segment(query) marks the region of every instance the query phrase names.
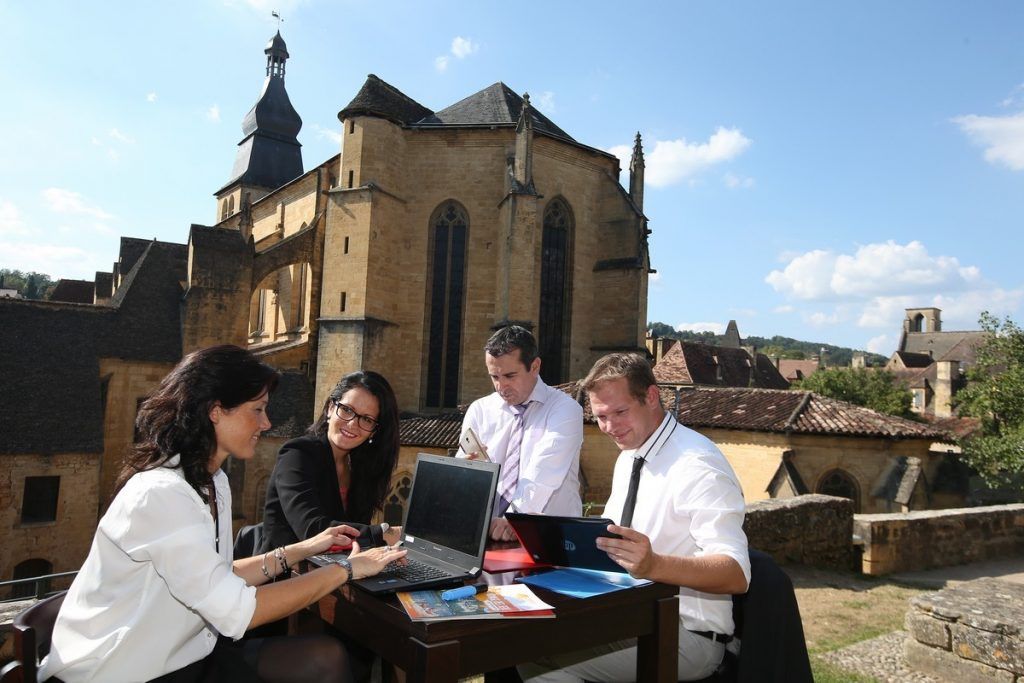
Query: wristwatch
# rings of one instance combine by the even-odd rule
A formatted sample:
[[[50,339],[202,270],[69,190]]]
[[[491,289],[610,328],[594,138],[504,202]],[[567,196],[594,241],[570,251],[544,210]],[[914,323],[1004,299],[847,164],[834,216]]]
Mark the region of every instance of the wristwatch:
[[[349,559],[344,557],[341,558],[336,560],[335,559],[335,563],[343,568],[347,572],[347,576],[346,583],[353,580],[353,568]]]

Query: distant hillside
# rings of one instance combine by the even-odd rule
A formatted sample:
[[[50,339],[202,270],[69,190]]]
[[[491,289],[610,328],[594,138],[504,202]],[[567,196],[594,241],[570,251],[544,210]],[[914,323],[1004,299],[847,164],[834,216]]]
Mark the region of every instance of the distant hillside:
[[[790,359],[808,359],[824,352],[826,366],[849,366],[857,349],[836,346],[821,342],[807,342],[777,335],[770,338],[747,336],[742,337],[743,346],[756,346],[758,351],[767,355]],[[651,322],[647,328],[657,337],[666,337],[715,345],[721,345],[723,336],[707,331],[703,332],[677,331],[670,325],[659,322]],[[886,363],[888,357],[873,353],[864,352],[868,366],[880,366]]]

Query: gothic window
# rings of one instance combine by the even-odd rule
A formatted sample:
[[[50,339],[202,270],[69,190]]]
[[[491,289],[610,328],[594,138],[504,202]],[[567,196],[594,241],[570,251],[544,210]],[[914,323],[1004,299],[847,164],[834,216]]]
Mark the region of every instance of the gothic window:
[[[860,512],[859,493],[857,484],[853,477],[846,472],[840,469],[833,469],[825,474],[819,481],[816,493],[852,499],[854,507],[854,512]]]
[[[234,199],[233,195],[228,198],[227,216],[231,216],[234,212]]]
[[[465,270],[468,218],[464,208],[454,201],[446,201],[435,212],[430,221],[430,274],[428,285],[427,373],[425,406],[430,408],[453,407],[457,405],[465,279]]]
[[[538,343],[541,360],[541,375],[545,382],[552,385],[565,381],[568,370],[571,284],[571,249],[573,226],[572,213],[567,203],[562,198],[555,198],[546,207],[543,219],[540,301],[538,325]]]

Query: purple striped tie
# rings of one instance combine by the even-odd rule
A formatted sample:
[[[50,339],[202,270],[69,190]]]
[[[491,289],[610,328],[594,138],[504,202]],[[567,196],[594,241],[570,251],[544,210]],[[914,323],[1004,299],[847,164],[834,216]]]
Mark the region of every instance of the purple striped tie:
[[[515,415],[504,462],[502,466],[502,474],[499,486],[500,497],[494,516],[502,516],[508,508],[514,495],[518,483],[520,452],[525,429],[524,424],[524,415],[531,401],[525,403],[512,406]]]

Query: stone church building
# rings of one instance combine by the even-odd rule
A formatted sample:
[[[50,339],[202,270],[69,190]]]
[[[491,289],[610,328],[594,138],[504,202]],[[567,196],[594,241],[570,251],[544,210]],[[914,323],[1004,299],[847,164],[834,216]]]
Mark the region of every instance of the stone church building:
[[[440,416],[490,391],[481,349],[494,328],[513,320],[532,328],[541,344],[542,375],[550,385],[581,377],[599,356],[614,350],[644,350],[649,264],[647,220],[643,213],[644,158],[638,135],[624,190],[617,157],[575,139],[502,82],[434,112],[372,74],[338,115],[343,138],[340,153],[306,171],[297,137],[302,123],[284,88],[288,50],[279,33],[267,44],[263,90],[243,121],[233,169],[216,195],[214,225],[191,225],[186,245],[124,238],[112,271],[97,273],[90,297],[78,292],[73,302],[0,299],[0,371],[7,389],[0,393],[0,499],[4,512],[0,519],[0,574],[4,579],[77,568],[86,554],[96,520],[107,504],[120,458],[131,443],[138,404],[185,352],[219,342],[246,345],[286,375],[269,408],[274,428],[262,441],[255,460],[232,467],[236,524],[256,518],[279,445],[305,428],[341,374],[360,368],[379,370],[393,383],[402,411]]]
[[[185,350],[228,339],[249,345],[275,366],[307,370],[320,403],[340,375],[357,367],[377,369],[398,388],[401,409],[433,412],[468,402],[490,390],[479,352],[493,329],[512,320],[533,328],[541,345],[542,376],[550,385],[583,375],[595,359],[609,350],[643,349],[649,263],[646,219],[643,214],[643,157],[638,138],[630,171],[630,192],[620,186],[618,158],[577,141],[500,81],[436,113],[372,74],[340,113],[342,153],[303,173],[297,136],[301,123],[283,88],[287,51],[278,33],[268,46],[267,78],[260,99],[246,117],[230,181],[216,193],[219,222],[211,228],[193,227],[191,241],[196,246],[212,239],[236,252],[230,274],[223,271],[221,249],[212,250],[210,261],[196,248],[191,263],[218,279],[218,284],[186,291]],[[215,307],[230,313],[229,325],[211,324]],[[238,238],[232,246],[210,235],[227,231]]]

